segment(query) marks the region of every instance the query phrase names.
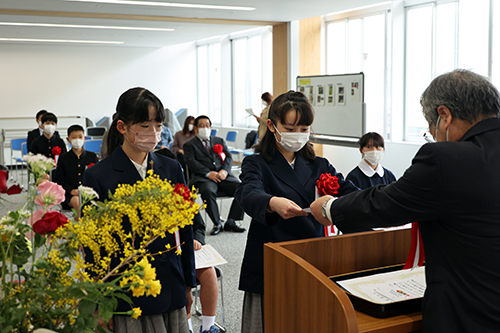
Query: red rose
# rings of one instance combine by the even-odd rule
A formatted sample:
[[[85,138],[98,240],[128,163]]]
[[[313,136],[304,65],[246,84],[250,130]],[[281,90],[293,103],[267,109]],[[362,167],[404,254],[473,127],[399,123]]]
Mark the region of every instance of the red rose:
[[[59,155],[60,155],[62,150],[61,149],[60,147],[56,146],[52,148],[51,152],[54,156]]]
[[[176,193],[180,195],[185,199],[183,200],[190,200],[191,195],[191,191],[185,186],[183,184],[179,184],[179,183],[175,185],[174,189],[174,193]]]
[[[33,225],[33,232],[40,234],[45,234],[53,232],[63,225],[67,223],[68,220],[66,216],[56,211],[48,210],[43,216],[40,220],[36,221]]]
[[[328,173],[329,174],[323,173],[325,174],[321,174],[320,178],[317,180],[316,185],[317,183],[318,193],[321,195],[329,195],[334,196],[339,193],[338,192],[339,186],[338,182],[338,178],[336,176],[332,176]]]
[[[7,188],[8,171],[4,170],[0,170],[0,193],[5,193],[9,195],[13,194],[17,194],[22,192],[22,190],[18,184],[8,187]]]
[[[221,144],[217,144],[213,146],[213,151],[218,154],[221,154],[219,153],[223,152],[223,148]]]

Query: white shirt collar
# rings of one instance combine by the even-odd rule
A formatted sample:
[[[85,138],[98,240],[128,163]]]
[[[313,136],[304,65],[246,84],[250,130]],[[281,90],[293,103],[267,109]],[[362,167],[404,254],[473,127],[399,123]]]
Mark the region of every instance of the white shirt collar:
[[[292,169],[294,169],[296,160],[296,158],[294,158],[292,162],[289,162],[289,166],[290,165]]]
[[[197,134],[196,136],[205,146],[205,142],[203,141],[207,140],[210,144],[210,136],[206,139],[201,139]]]
[[[362,159],[358,166],[363,173],[368,177],[372,177],[376,173],[381,177],[385,176],[384,175],[384,170],[380,163],[379,162],[375,170],[364,160],[366,159]]]
[[[148,160],[148,158],[146,155],[146,157],[141,165],[137,163],[131,159],[129,160],[133,163],[141,177],[143,180],[146,176]]]
[[[39,129],[40,136],[42,136],[44,132],[44,129],[43,129],[39,127],[38,129]]]

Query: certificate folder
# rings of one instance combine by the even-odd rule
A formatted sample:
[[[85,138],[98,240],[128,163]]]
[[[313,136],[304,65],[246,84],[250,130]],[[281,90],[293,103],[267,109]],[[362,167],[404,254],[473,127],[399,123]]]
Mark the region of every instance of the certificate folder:
[[[334,276],[329,278],[338,285],[341,289],[345,291],[355,309],[362,312],[377,318],[386,318],[411,313],[421,311],[422,297],[415,298],[387,303],[376,303],[358,296],[352,294],[340,285],[338,282],[352,279],[390,272],[399,271],[403,269],[404,265],[394,265],[390,266],[356,272]]]

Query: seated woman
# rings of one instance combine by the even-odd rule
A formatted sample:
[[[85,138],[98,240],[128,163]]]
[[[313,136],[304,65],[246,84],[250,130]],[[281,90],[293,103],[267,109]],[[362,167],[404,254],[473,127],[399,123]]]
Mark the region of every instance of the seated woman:
[[[383,158],[385,150],[384,138],[379,134],[375,132],[368,132],[359,140],[361,154],[363,158],[357,167],[355,168],[347,175],[346,180],[350,180],[355,185],[361,189],[369,188],[381,184],[389,184],[395,181],[397,179],[391,171],[383,167],[379,162]]]
[[[184,151],[183,149],[184,143],[190,140],[195,136],[194,131],[194,121],[195,117],[189,116],[185,118],[183,129],[180,131],[176,132],[174,136],[172,150],[176,155],[178,160],[181,164],[185,171]]]

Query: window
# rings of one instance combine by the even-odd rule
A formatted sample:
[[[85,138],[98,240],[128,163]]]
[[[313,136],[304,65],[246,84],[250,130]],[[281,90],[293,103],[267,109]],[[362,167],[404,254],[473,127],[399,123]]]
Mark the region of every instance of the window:
[[[232,125],[238,127],[257,127],[258,124],[254,118],[249,116],[245,109],[252,109],[254,114],[259,115],[262,109],[262,102],[260,97],[263,92],[270,90],[272,78],[268,76],[265,70],[266,66],[265,61],[272,63],[272,58],[270,40],[266,40],[260,33],[258,35],[235,38],[231,40],[232,60],[232,82],[233,102]]]
[[[366,115],[366,130],[379,132],[387,138],[390,134],[390,103],[387,103],[388,90],[390,86],[390,58],[388,54],[390,47],[390,34],[387,29],[391,19],[390,10],[379,10],[361,16],[356,11],[357,17],[351,18],[347,17],[337,21],[335,15],[327,18],[326,35],[326,66],[327,74],[342,74],[363,72],[365,79],[364,99],[367,106]]]
[[[420,97],[433,78],[441,74],[452,70],[457,67],[457,21],[458,7],[456,2],[439,4],[433,3],[420,6],[407,7],[406,11],[405,90],[405,141],[422,141],[422,137],[429,126],[422,115],[420,103]]]
[[[197,77],[198,99],[198,115],[207,115],[211,120],[213,124],[222,124],[221,91],[221,43],[212,43],[214,44],[198,45],[197,48]]]

